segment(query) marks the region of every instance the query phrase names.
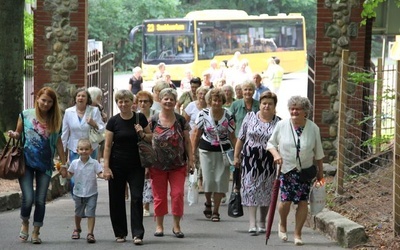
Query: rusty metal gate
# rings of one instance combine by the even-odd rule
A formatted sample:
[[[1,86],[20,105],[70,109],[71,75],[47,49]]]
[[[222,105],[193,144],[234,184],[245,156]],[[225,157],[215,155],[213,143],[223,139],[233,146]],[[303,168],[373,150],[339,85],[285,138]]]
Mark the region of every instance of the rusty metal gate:
[[[87,68],[88,69],[87,76],[87,87],[93,87],[91,86],[97,87],[101,89],[103,93],[102,104],[107,115],[107,120],[111,117],[113,113],[113,97],[114,75],[114,52],[101,57],[101,53],[95,50],[88,53],[88,57]]]

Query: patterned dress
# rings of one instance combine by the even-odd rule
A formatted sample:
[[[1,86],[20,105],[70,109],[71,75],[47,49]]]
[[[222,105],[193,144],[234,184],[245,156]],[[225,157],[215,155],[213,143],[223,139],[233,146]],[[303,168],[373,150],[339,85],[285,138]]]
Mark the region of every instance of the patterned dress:
[[[261,121],[258,116],[259,113],[250,112],[244,118],[242,127],[240,130],[238,138],[244,142],[242,153],[242,184],[241,182],[242,205],[247,206],[269,206],[272,186],[273,181],[275,177],[275,169],[273,166],[273,157],[266,149],[267,143],[274,129],[276,124],[280,121],[280,117],[274,116],[271,122],[266,123]]]

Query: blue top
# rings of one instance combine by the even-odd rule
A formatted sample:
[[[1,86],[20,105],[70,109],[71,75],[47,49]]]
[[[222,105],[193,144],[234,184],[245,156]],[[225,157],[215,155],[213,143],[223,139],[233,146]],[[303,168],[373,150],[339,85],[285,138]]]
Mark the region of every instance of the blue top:
[[[259,101],[261,94],[266,91],[270,91],[270,89],[262,84],[261,83],[260,87],[257,88],[256,86],[255,91],[253,95],[253,99]]]
[[[49,133],[46,124],[42,124],[36,119],[35,109],[27,109],[21,113],[21,118],[23,121],[23,128],[22,139],[24,143],[24,151],[25,161],[26,165],[34,169],[44,172],[51,177],[54,163],[53,161],[54,155],[58,140],[60,136],[60,132]]]

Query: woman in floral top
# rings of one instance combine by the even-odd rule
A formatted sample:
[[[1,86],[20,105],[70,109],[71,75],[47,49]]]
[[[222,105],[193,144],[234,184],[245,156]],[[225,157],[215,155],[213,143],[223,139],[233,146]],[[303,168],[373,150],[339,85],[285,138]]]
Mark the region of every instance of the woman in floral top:
[[[8,131],[9,137],[19,139],[21,136],[24,143],[24,152],[26,168],[24,176],[19,178],[19,182],[22,193],[22,199],[20,216],[22,220],[22,225],[19,236],[22,241],[27,241],[29,237],[29,221],[32,208],[34,204],[35,206],[33,221],[33,230],[31,240],[33,244],[41,244],[41,240],[39,237],[40,229],[43,225],[47,193],[51,178],[54,164],[53,160],[56,149],[63,165],[66,161],[62,143],[60,137],[60,130],[62,122],[61,113],[58,105],[57,96],[54,90],[48,87],[44,87],[37,93],[35,103],[35,108],[26,110],[22,112],[18,120],[16,131]],[[35,178],[36,184],[32,184]],[[36,186],[36,192],[34,192],[34,186]]]
[[[164,217],[168,212],[168,182],[170,187],[171,203],[171,207],[173,218],[173,225],[172,232],[178,238],[183,238],[184,235],[180,227],[180,221],[183,215],[184,207],[184,186],[186,177],[189,169],[193,171],[193,158],[191,154],[188,155],[187,152],[192,152],[189,134],[190,127],[184,117],[174,112],[177,98],[177,91],[171,88],[162,89],[159,95],[161,107],[161,112],[152,117],[153,142],[153,147],[157,153],[157,158],[154,164],[150,169],[150,177],[152,180],[152,185],[154,201],[154,213],[156,220],[156,230],[153,236],[160,237],[164,236],[164,226],[163,228]]]
[[[229,166],[225,166],[223,162],[223,156],[221,152],[221,144],[224,151],[230,149],[235,143],[236,139],[234,134],[235,128],[235,122],[230,112],[221,106],[226,102],[226,97],[223,91],[219,88],[214,88],[207,93],[206,100],[209,107],[200,111],[195,122],[196,125],[193,138],[193,150],[199,147],[200,162],[203,173],[203,184],[206,200],[204,214],[206,218],[210,218],[214,222],[220,221],[219,208],[222,198],[228,190],[230,173]],[[211,199],[213,195],[214,207],[212,210]]]

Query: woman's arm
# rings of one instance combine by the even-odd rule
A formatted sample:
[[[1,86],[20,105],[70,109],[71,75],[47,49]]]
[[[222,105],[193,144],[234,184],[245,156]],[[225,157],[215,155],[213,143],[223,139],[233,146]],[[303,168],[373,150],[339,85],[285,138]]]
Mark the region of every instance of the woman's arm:
[[[113,141],[113,132],[110,131],[106,129],[105,134],[104,153],[103,151],[104,164],[103,168],[104,170],[103,175],[104,179],[109,180],[107,179],[113,178],[113,175],[109,165],[111,152],[111,149]]]
[[[190,172],[194,170],[194,164],[193,166],[194,160],[194,155],[192,149],[190,137],[189,131],[187,130],[185,130],[183,131],[184,135],[184,139],[185,145],[184,143],[185,149],[185,151],[187,155],[188,159],[187,165],[188,169]]]
[[[195,154],[195,150],[199,147],[199,143],[201,135],[203,134],[203,130],[202,129],[198,129],[195,125],[192,137],[192,149],[191,147],[192,151],[192,156],[196,155]]]
[[[61,138],[64,150],[65,150],[66,153],[68,149],[68,146],[67,148],[70,132],[69,124],[68,121],[69,117],[69,113],[70,112],[66,111],[63,119],[62,130]]]
[[[240,156],[244,143],[244,141],[243,141],[239,139],[237,140],[236,141],[234,152],[234,164],[236,168],[239,168],[240,166],[241,161]]]
[[[105,125],[102,119],[100,112],[98,108],[91,106],[93,107],[90,107],[92,111],[91,110],[91,114],[87,121],[88,124],[93,127],[101,133],[104,132],[105,126]]]
[[[8,136],[11,138],[17,139],[21,138],[21,135],[23,130],[21,117],[19,116],[18,120],[17,121],[17,125],[15,131],[9,130],[8,132]]]
[[[67,160],[65,152],[66,152],[66,151],[63,146],[63,144],[60,136],[57,141],[57,145],[56,145],[58,156],[59,154],[60,160],[62,165],[66,165]]]

